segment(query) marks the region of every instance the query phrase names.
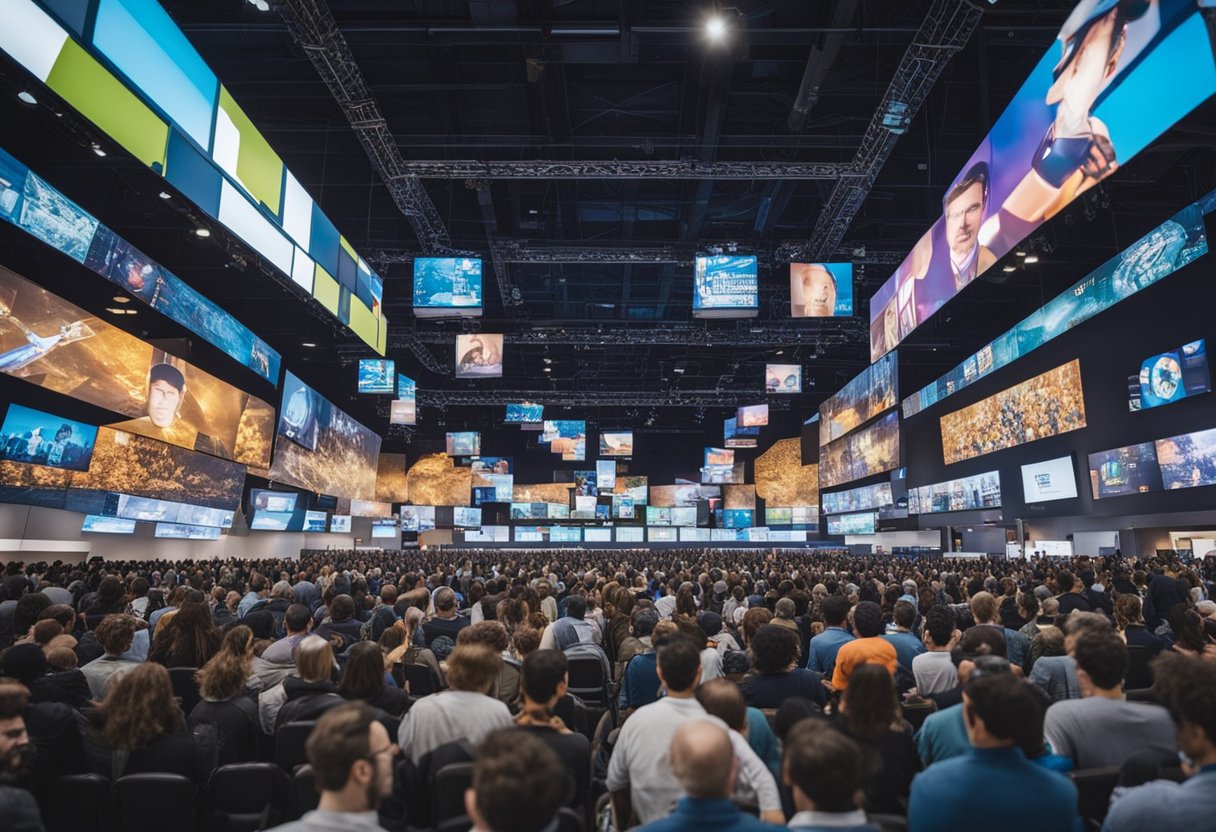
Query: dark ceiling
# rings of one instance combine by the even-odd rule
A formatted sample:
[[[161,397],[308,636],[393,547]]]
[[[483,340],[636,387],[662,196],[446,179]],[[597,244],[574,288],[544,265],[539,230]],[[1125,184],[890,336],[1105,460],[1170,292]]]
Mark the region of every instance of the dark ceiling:
[[[976,12],[966,0],[837,0],[821,2],[735,2],[727,46],[705,40],[706,2],[329,0],[328,7],[408,169],[416,172],[453,249],[485,257],[485,317],[472,322],[416,321],[410,308],[410,257],[433,247],[399,209],[332,94],[285,20],[325,0],[297,0],[263,13],[244,0],[164,0],[165,6],[324,211],[384,277],[392,356],[419,386],[418,448],[458,427],[489,430],[501,425],[498,391],[530,391],[538,402],[558,393],[595,402],[552,411],[608,427],[643,426],[694,445],[711,439],[736,402],[763,401],[763,364],[769,360],[804,364],[806,395],[771,398],[786,435],[868,362],[868,298],[939,212],[941,193],[1053,39],[1075,0],[977,2],[983,14],[942,68],[905,134],[899,136],[840,240],[816,231],[836,182],[740,168],[852,163],[901,61],[930,17],[947,29]],[[222,239],[197,240],[188,221],[157,197],[159,179],[117,153],[99,161],[63,123],[6,95],[0,107],[0,143],[111,226],[233,312],[284,354],[286,365],[386,438],[386,450],[405,450],[412,433],[387,431],[387,401],[356,396],[354,359],[368,353],[353,336],[306,308],[256,268],[237,269]],[[903,393],[923,385],[1215,183],[1211,101],[1031,238],[1041,263],[980,281],[914,334],[901,349]],[[711,245],[732,246],[761,256],[761,313],[754,321],[699,322],[691,318],[691,256]],[[805,247],[857,263],[855,319],[790,321],[786,261]],[[471,328],[507,334],[503,380],[462,381],[451,378],[455,333]],[[62,264],[5,229],[0,246],[19,269]],[[195,360],[251,389],[255,380],[204,344],[194,343]],[[71,275],[80,302],[99,312],[111,294],[93,278]],[[541,162],[610,163],[610,175],[555,176]],[[188,337],[172,323],[146,313],[133,325],[152,338]],[[683,162],[688,178],[626,170],[627,162]],[[662,262],[598,262],[625,251]],[[21,84],[17,69],[4,65],[9,87]]]

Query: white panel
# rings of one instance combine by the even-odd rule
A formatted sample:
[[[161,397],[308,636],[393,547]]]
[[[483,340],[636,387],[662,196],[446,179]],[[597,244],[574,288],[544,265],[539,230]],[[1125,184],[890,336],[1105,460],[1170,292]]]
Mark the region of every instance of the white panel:
[[[235,180],[239,182],[237,174],[240,140],[240,132],[224,110],[217,106],[216,113],[215,135],[211,158],[227,173]]]
[[[299,285],[311,296],[313,292],[315,275],[315,262],[300,247],[295,247],[294,251],[293,266],[291,273],[292,281]]]
[[[0,0],[0,47],[40,80],[45,82],[68,37],[67,32],[54,20],[29,0]]]
[[[289,240],[244,196],[225,180],[222,184],[219,215],[219,220],[261,255],[278,267],[285,274],[292,275],[292,263],[293,247]]]
[[[283,229],[298,245],[306,249],[310,246],[311,222],[313,210],[313,201],[303,187],[288,170],[285,177],[285,184],[283,210]]]

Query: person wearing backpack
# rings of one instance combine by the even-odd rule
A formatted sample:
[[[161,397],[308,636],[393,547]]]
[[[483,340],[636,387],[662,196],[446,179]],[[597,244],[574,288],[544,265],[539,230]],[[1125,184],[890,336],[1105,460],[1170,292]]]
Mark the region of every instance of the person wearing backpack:
[[[197,674],[201,699],[188,716],[187,723],[205,761],[202,768],[209,769],[230,763],[245,762],[257,758],[260,731],[256,699],[248,695],[247,686],[253,655],[254,639],[251,629],[239,624],[227,633],[219,651]]]

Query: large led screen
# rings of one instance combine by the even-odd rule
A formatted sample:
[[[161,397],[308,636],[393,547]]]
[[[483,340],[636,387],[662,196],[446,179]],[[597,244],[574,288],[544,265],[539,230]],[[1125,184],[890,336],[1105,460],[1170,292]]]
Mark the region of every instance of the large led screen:
[[[271,479],[319,493],[358,499],[374,499],[381,437],[352,418],[288,371],[284,381],[284,401],[278,425],[279,438],[270,470]]]
[[[1203,216],[1216,208],[1216,190],[1175,215],[987,345],[940,378],[903,400],[904,417],[910,417],[1037,349],[1121,301],[1154,284],[1194,261],[1208,251]]]
[[[586,445],[586,422],[582,420],[545,420],[538,442],[549,444],[552,453],[581,460],[584,458]]]
[[[1089,454],[1088,463],[1092,492],[1094,500],[1125,495],[1162,490],[1162,478],[1154,443],[1148,442]]]
[[[0,431],[0,459],[20,463],[80,471],[88,470],[97,434],[97,427],[13,404],[9,408]]]
[[[599,437],[599,456],[628,457],[633,455],[633,447],[634,437],[632,431],[601,431]]]
[[[908,489],[908,513],[913,514],[923,514],[994,508],[1002,506],[1002,498],[999,472],[994,471],[968,477]]]
[[[414,380],[398,373],[397,380],[397,398],[390,403],[390,424],[409,425],[416,424],[417,413],[416,394],[416,384]]]
[[[372,521],[371,530],[371,539],[394,539],[399,538],[398,520],[390,519],[384,520],[378,519]]]
[[[802,465],[801,440],[798,436],[777,441],[754,461],[754,477],[756,493],[770,505],[789,507],[804,507],[817,506],[819,502],[819,464]]]
[[[769,406],[765,404],[738,407],[736,414],[737,423],[740,428],[755,428],[766,426],[769,421]]]
[[[1129,381],[1129,410],[1135,411],[1157,407],[1210,391],[1211,387],[1205,340],[1201,339],[1181,346],[1174,350],[1145,359],[1142,363],[1139,373]]]
[[[1086,416],[1079,360],[1074,360],[962,409],[940,417],[944,462],[950,464],[1086,427]]]
[[[446,453],[450,456],[471,456],[480,454],[480,432],[448,432],[446,436]]]
[[[875,512],[861,512],[863,513],[845,514],[829,517],[827,533],[831,535],[857,535],[874,534],[876,530],[877,516]]]
[[[820,486],[831,487],[894,469],[899,467],[900,451],[900,430],[898,412],[891,412],[864,428],[834,441],[820,448],[819,470]]]
[[[330,516],[330,526],[329,531],[332,533],[350,533],[352,520],[350,515],[341,515],[335,514]]]
[[[116,517],[93,515],[86,515],[81,528],[81,532],[113,534],[131,534],[135,532],[136,521]]]
[[[757,448],[760,426],[740,427],[737,416],[724,419],[724,445],[729,448]]]
[[[395,364],[394,360],[378,359],[359,359],[358,366],[357,389],[359,393],[368,394],[393,394],[396,380],[395,375]]]
[[[57,296],[1,267],[0,272],[0,372],[129,417],[115,426],[123,430],[255,466],[269,465],[274,413],[269,404],[101,320]]]
[[[754,316],[758,308],[758,289],[757,258],[753,256],[729,255],[696,257],[694,271],[693,310],[696,317],[735,317]]]
[[[76,260],[134,297],[190,330],[274,385],[278,384],[281,356],[231,315],[85,212],[14,158],[0,148],[0,218],[16,225],[40,240]]]
[[[481,508],[460,507],[453,508],[453,520],[454,526],[464,528],[476,528],[482,526],[482,512]]]
[[[722,522],[724,528],[736,529],[747,528],[754,526],[754,515],[755,513],[753,509],[725,509],[722,513]]]
[[[893,507],[894,501],[891,483],[884,482],[843,491],[822,494],[822,509],[825,514],[831,514],[862,511],[872,509],[887,509]]]
[[[790,263],[790,276],[791,317],[798,318],[823,317],[845,317],[853,315],[853,263]]]
[[[477,334],[457,334],[455,354],[456,358],[455,378],[466,378],[501,377],[503,373],[503,334],[497,334],[475,333]]]
[[[883,412],[895,406],[898,401],[897,379],[898,375],[897,357],[893,354],[884,356],[861,372],[831,397],[823,402],[819,409],[819,445],[823,446],[843,436]]]
[[[674,485],[650,486],[649,504],[658,507],[696,506],[697,502],[721,496],[721,486],[684,483]]]
[[[1084,0],[1075,8],[1058,33],[1058,47],[1042,58],[987,136],[942,195],[941,216],[871,300],[870,312],[872,360],[886,353],[952,298],[1082,193],[1107,178],[1211,94],[1216,85],[1211,46],[1196,4],[1191,0],[1099,2]]]
[[[482,306],[482,261],[477,258],[424,258],[414,258],[413,267],[413,305],[416,316],[433,316],[445,314],[468,314],[476,310],[478,315]]]
[[[1216,484],[1216,428],[1158,440],[1155,444],[1158,462],[1161,472],[1163,487],[1168,490],[1205,486]]]
[[[154,537],[164,539],[199,540],[220,540],[220,531],[219,527],[200,526],[174,523],[157,523],[154,530]]]
[[[431,530],[436,527],[436,506],[403,506],[401,513],[401,527],[403,531],[417,532]]]
[[[107,515],[144,521],[169,522],[179,522],[191,525],[209,525],[229,529],[233,524],[235,506],[231,509],[209,507],[128,494],[107,495],[104,511]]]
[[[511,403],[506,405],[505,422],[513,424],[518,423],[534,423],[543,421],[543,415],[544,409],[543,405],[528,403]]]
[[[616,488],[616,462],[611,460],[598,460],[596,464],[596,484],[601,494],[611,494],[615,492]]]
[[[796,394],[802,392],[802,366],[797,364],[766,364],[765,392],[777,394]]]
[[[1072,457],[1067,456],[1021,466],[1025,504],[1031,504],[1075,498],[1078,494],[1076,475]]]

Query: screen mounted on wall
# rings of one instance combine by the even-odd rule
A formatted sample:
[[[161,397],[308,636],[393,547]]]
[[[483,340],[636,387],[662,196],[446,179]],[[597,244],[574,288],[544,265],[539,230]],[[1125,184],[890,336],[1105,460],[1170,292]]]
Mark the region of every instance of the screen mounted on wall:
[[[1024,502],[1028,504],[1070,499],[1078,496],[1077,484],[1073,458],[1068,456],[1021,466],[1021,470],[1024,492]]]
[[[1156,355],[1144,360],[1138,374],[1129,379],[1129,410],[1134,411],[1153,408],[1211,391],[1211,383],[1204,339],[1199,339],[1162,354]]]

